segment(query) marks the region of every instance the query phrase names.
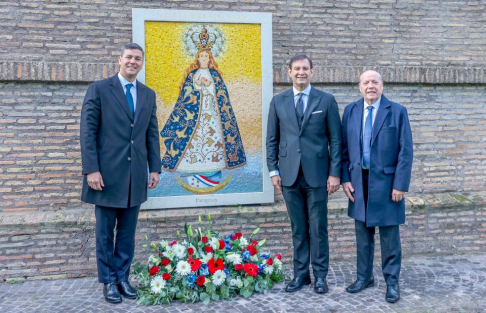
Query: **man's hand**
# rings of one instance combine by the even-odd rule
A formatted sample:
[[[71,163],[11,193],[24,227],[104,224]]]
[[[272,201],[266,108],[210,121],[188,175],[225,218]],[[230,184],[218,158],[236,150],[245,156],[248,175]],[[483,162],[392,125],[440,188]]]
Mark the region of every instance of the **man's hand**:
[[[280,194],[282,194],[281,179],[280,175],[274,175],[276,176],[272,176],[271,179],[272,185],[277,189]]]
[[[392,200],[396,202],[397,202],[401,201],[404,197],[405,195],[405,191],[402,191],[394,189],[392,191]]]
[[[339,190],[340,186],[340,177],[333,176],[329,176],[328,178],[327,185],[328,195],[330,195]]]
[[[344,192],[349,199],[353,202],[355,202],[355,200],[353,194],[355,190],[354,189],[351,183],[352,182],[346,182],[342,184]]]
[[[158,185],[159,181],[159,173],[155,172],[151,172],[150,175],[148,184],[148,188],[151,189],[155,188]]]
[[[102,191],[102,187],[104,187],[104,185],[102,177],[100,173],[101,172],[92,172],[94,173],[89,173],[87,176],[87,182],[89,187],[95,190]]]

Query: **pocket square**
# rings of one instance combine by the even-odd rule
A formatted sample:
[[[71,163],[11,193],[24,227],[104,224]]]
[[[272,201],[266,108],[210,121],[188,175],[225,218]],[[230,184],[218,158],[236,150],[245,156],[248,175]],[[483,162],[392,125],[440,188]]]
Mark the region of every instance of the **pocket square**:
[[[318,111],[315,111],[310,114],[313,114],[322,113],[322,110]]]

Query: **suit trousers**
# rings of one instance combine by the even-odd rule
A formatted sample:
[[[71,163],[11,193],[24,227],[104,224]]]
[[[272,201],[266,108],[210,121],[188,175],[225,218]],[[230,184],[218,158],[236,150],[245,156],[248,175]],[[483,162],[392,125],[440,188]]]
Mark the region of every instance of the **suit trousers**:
[[[294,277],[310,277],[309,266],[311,261],[314,276],[324,278],[327,276],[329,264],[329,256],[327,206],[327,187],[312,188],[306,181],[301,167],[295,183],[291,187],[283,186],[283,193],[291,223],[292,236],[294,251],[293,263],[294,267]]]
[[[382,270],[386,284],[388,285],[398,284],[401,265],[401,257],[402,253],[400,240],[399,225],[381,227],[380,225],[379,229],[381,249],[382,265]],[[357,275],[358,280],[369,280],[373,275],[373,263],[375,240],[374,242],[375,227],[367,227],[365,223],[355,219],[355,227],[357,247]],[[367,208],[368,193],[369,171],[363,169],[363,186],[365,206]]]
[[[128,280],[129,276],[130,268],[133,259],[135,244],[135,232],[139,214],[140,206],[136,206],[128,208],[116,208],[106,207],[95,205],[96,227],[96,251],[98,274],[98,279],[100,283],[120,282]]]

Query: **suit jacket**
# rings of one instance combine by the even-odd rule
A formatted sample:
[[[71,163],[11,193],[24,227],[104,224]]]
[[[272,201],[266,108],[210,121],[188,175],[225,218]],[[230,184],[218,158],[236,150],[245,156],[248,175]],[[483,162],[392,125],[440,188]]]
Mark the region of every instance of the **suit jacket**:
[[[295,107],[293,89],[285,91],[273,97],[270,106],[268,119],[266,143],[267,147],[267,166],[269,171],[279,170],[283,186],[290,186],[296,181],[301,163],[305,179],[311,187],[323,187],[327,185],[328,175],[340,177],[341,159],[341,123],[337,104],[333,95],[318,90],[312,87],[310,93],[301,130],[299,130]]]
[[[82,172],[84,176],[82,195],[82,201],[102,206],[121,208],[133,207],[142,204],[147,198],[148,172],[160,172],[161,166],[158,127],[156,113],[156,107],[155,92],[137,81],[137,105],[134,119],[131,113],[121,84],[117,74],[111,78],[96,82],[90,85],[85,97],[81,114],[80,134],[81,138]],[[104,184],[103,191],[98,191],[90,188],[87,184],[86,174],[100,171]]]
[[[407,191],[410,183],[413,155],[412,135],[406,108],[396,103],[390,101],[382,94],[380,105],[373,124],[371,146],[368,203],[366,219],[367,226],[389,226],[403,224],[405,220],[405,201],[395,202],[391,199],[392,189]],[[350,104],[345,108],[342,125],[343,135],[343,158],[341,182],[351,182],[355,191],[354,195],[355,203],[349,201],[348,216],[365,223],[365,205],[363,196],[361,154],[361,139],[364,98]]]

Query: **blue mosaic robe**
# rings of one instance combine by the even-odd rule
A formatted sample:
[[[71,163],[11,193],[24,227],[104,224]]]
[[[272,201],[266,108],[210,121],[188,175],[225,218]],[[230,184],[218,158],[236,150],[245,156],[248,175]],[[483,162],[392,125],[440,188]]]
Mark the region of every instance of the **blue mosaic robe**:
[[[162,169],[168,171],[172,172],[176,170],[185,153],[188,144],[194,135],[200,117],[201,107],[201,94],[195,87],[193,83],[193,78],[195,74],[199,69],[195,69],[189,73],[185,80],[177,101],[173,110],[161,132],[162,141],[167,149],[162,159]],[[229,99],[229,95],[223,80],[217,71],[210,68],[209,70],[215,85],[215,90],[218,112],[223,133],[224,147],[225,165],[227,169],[233,169],[246,164],[246,158],[236,119]]]

